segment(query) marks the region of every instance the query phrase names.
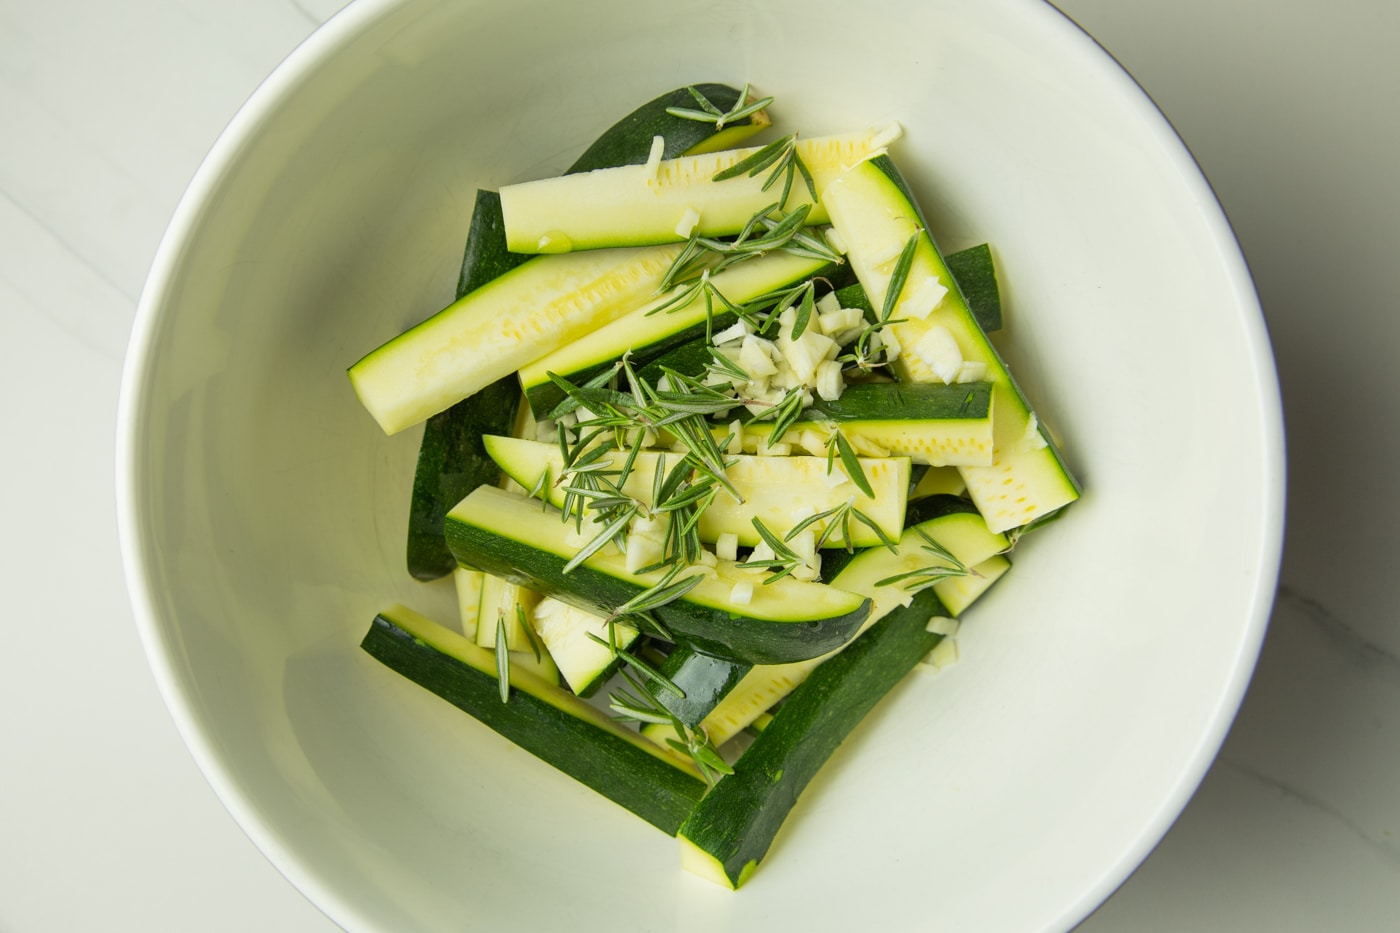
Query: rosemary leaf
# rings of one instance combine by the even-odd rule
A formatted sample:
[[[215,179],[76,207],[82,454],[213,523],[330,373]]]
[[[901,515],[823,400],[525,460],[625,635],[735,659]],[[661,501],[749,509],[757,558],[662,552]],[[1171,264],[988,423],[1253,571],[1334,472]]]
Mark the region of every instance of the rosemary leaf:
[[[906,283],[921,231],[917,230],[910,237],[904,246],[893,269],[879,317],[880,322],[888,322],[891,317]]]
[[[498,614],[497,624],[495,636],[495,653],[499,692],[501,703],[508,703],[510,690],[510,668],[509,655],[505,629],[505,621],[503,615]]]

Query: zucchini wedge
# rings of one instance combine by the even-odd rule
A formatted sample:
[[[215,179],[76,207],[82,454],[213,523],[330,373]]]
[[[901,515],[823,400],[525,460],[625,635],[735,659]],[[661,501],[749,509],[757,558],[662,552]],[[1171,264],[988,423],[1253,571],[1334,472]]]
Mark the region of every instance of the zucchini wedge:
[[[877,524],[886,537],[895,541],[903,531],[911,465],[907,457],[858,458],[874,496],[866,496],[847,478],[841,463],[814,456],[779,457],[739,455],[727,459],[726,477],[744,498],[740,503],[727,491],[722,491],[700,517],[697,529],[702,542],[713,544],[722,534],[734,534],[740,546],[754,547],[762,540],[752,521],[756,518],[780,537],[807,515],[826,511],[848,502]],[[550,478],[543,487],[552,505],[562,508],[567,494],[558,482],[564,460],[558,445],[503,436],[486,436],[482,443],[498,465],[521,486],[532,489],[544,474]],[[647,505],[652,505],[652,478],[660,462],[663,472],[681,461],[680,455],[661,450],[640,452],[633,457],[631,471],[621,487],[623,493]],[[852,546],[869,547],[882,543],[875,531],[860,521],[850,523]],[[596,460],[619,470],[630,455],[616,450]],[[846,547],[840,526],[826,541],[827,547]]]
[[[508,433],[517,379],[504,375],[500,380],[426,420],[411,498],[406,560],[409,573],[419,580],[431,580],[450,573],[455,564],[443,537],[443,520],[448,509],[479,484],[494,483],[498,470],[480,448],[481,433]],[[565,174],[646,162],[657,135],[663,139],[663,158],[731,147],[771,124],[767,112],[761,110],[717,129],[716,125],[669,115],[667,108],[693,106],[694,99],[688,88],[678,88],[641,106],[603,133],[569,168]],[[508,252],[499,196],[495,191],[477,190],[455,296],[456,300],[534,257]],[[703,83],[694,88],[724,112],[733,108],[742,91],[721,84]]]
[[[694,808],[677,831],[684,869],[733,890],[743,885],[761,861],[802,791],[855,727],[896,684],[936,646],[942,637],[926,630],[928,619],[942,612],[936,597],[927,589],[871,627],[837,655],[819,666],[787,699],[734,765],[732,774],[724,776]]]
[[[519,253],[549,253],[682,242],[694,234],[712,237],[738,234],[755,214],[779,200],[777,186],[765,188],[767,172],[715,181],[713,177],[759,152],[757,147],[664,159],[657,163],[606,169],[503,186],[500,192],[509,248]],[[900,135],[897,126],[797,140],[797,152],[811,173],[817,193],[849,166],[874,154]],[[790,211],[804,204],[812,205],[805,222],[816,225],[827,220],[822,204],[814,202],[800,179],[793,186],[785,209]]]
[[[667,631],[712,655],[750,663],[779,663],[815,657],[847,643],[870,613],[869,599],[822,584],[787,577],[769,585],[753,585],[750,602],[740,604],[730,599],[736,584],[756,582],[757,575],[721,560],[711,573],[695,568],[705,578],[681,598],[653,610],[653,615]],[[662,572],[629,573],[625,558],[609,544],[566,573],[564,568],[579,550],[572,521],[565,524],[559,511],[524,497],[483,485],[447,514],[447,542],[458,560],[603,616],[613,612],[662,580]]]
[[[349,376],[359,399],[388,435],[397,433],[466,398],[530,362],[578,338],[651,298],[680,250],[672,245],[568,254],[525,263],[469,293],[439,313],[369,353],[350,368]]]
[[[900,322],[889,325],[903,351],[892,367],[899,380],[912,383],[947,382],[958,368],[977,367],[993,386],[994,456],[989,464],[959,465],[970,494],[994,532],[1023,526],[1078,499],[1081,491],[1024,396],[973,315],[933,241],[910,190],[890,157],[882,154],[853,166],[823,190],[822,196],[851,265],[874,307],[884,307],[898,257],[912,238],[915,244],[911,265],[891,317]]]
[[[608,627],[606,618],[546,596],[534,606],[530,618],[533,628],[572,691],[579,697],[590,697],[620,666],[621,658],[608,648]],[[636,629],[619,622],[614,624],[612,636],[617,647],[626,651],[641,635]]]
[[[669,292],[521,368],[519,376],[522,389],[536,417],[545,418],[564,398],[564,393],[550,378],[551,372],[579,385],[627,353],[634,365],[644,365],[674,347],[706,337],[707,329],[720,330],[733,324],[737,317],[700,292],[680,306],[657,311],[673,299]],[[711,277],[710,282],[728,301],[740,305],[793,284],[832,271],[831,263],[779,251],[731,267]]]
[[[494,654],[476,646],[457,633],[405,607],[397,605],[378,613],[360,646],[380,662],[466,712],[516,744],[672,835],[707,789],[695,769],[656,748],[585,701],[522,670],[512,670],[508,702],[502,702]]]

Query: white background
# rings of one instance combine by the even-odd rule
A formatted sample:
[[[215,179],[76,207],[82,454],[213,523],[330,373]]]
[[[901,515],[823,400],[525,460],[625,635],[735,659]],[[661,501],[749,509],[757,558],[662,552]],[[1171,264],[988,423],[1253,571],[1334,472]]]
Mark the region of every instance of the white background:
[[[341,3],[335,0],[0,0],[0,517],[0,575],[6,599],[0,662],[0,931],[332,930],[334,926],[276,873],[224,812],[176,735],[141,654],[122,579],[114,516],[113,448],[119,370],[145,271],[182,190],[218,133],[256,84]],[[1279,360],[1289,440],[1289,523],[1281,588],[1257,676],[1221,755],[1175,828],[1129,882],[1080,928],[1085,931],[1375,931],[1400,926],[1400,572],[1400,501],[1393,476],[1400,453],[1400,159],[1400,6],[1383,0],[1064,0],[1059,4],[1137,76],[1191,146],[1235,226],[1254,272]]]

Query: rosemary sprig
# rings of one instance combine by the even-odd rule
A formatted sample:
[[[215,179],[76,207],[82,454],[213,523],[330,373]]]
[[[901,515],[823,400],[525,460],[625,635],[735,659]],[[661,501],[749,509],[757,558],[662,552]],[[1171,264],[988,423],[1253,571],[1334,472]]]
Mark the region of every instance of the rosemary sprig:
[[[785,207],[797,175],[801,176],[813,202],[817,200],[814,180],[797,150],[797,134],[791,134],[766,145],[735,164],[715,174],[712,180],[721,181],[747,174],[751,178],[767,170],[769,174],[761,189],[766,191],[781,179],[783,183],[778,206]]]
[[[679,580],[675,579],[684,568],[680,563],[674,563],[668,571],[657,583],[637,594],[611,612],[609,617],[614,619],[650,613],[659,608],[682,597],[705,579],[702,573],[696,573]]]
[[[701,92],[692,85],[686,88],[701,109],[674,107],[666,107],[666,112],[673,116],[698,122],[714,123],[717,130],[722,130],[726,125],[750,116],[772,104],[775,99],[771,96],[749,102],[750,87],[747,83],[731,108],[723,112]]]
[[[970,568],[944,547],[927,534],[922,528],[915,527],[915,532],[926,542],[920,548],[945,563],[930,565],[888,577],[876,582],[875,586],[885,586],[903,582],[905,591],[915,593],[924,590],[943,580],[970,575],[976,575],[976,571]]]
[[[826,545],[836,531],[840,529],[842,542],[848,553],[854,551],[851,532],[851,520],[856,520],[869,527],[884,546],[898,554],[898,546],[879,525],[874,519],[854,507],[854,498],[829,509],[810,516],[795,525],[784,537],[784,541],[790,541],[816,523],[823,522],[822,530],[816,539],[816,546],[819,550]]]

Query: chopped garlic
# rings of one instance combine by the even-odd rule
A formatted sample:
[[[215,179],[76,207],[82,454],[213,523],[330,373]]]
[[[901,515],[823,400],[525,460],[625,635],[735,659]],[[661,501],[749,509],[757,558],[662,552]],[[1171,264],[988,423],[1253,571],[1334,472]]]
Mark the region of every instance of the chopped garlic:
[[[921,281],[913,291],[907,291],[899,302],[896,316],[902,318],[926,319],[941,303],[948,292],[935,275],[930,275]]]
[[[956,639],[952,638],[944,638],[927,654],[926,661],[936,669],[941,670],[957,663],[959,659],[959,654]]]
[[[790,522],[795,526],[810,517],[816,514],[816,509],[810,505],[805,505],[793,510],[790,516]]]
[[[715,544],[715,555],[720,559],[732,561],[737,560],[738,534],[725,532],[718,535]]]
[[[926,631],[935,634],[951,637],[957,634],[959,627],[958,620],[944,616],[933,616],[927,622]]]
[[[928,366],[936,377],[946,384],[950,384],[955,381],[963,363],[963,357],[953,334],[945,327],[936,325],[927,330],[912,348],[912,352]]]
[[[767,443],[760,445],[758,452],[761,455],[780,457],[792,456],[792,445],[786,442],[778,443]]]
[[[1029,417],[1025,432],[1017,447],[1022,451],[1028,452],[1046,447],[1047,443],[1039,428],[1037,416],[1032,412]]]
[[[740,318],[735,324],[714,334],[711,341],[717,348],[732,341],[739,341],[753,333],[753,329],[749,322]]]
[[[984,381],[986,377],[987,367],[985,362],[973,360],[974,361],[964,361],[956,378],[956,382],[961,383],[977,382]]]
[[[815,308],[819,315],[835,312],[841,309],[840,301],[834,292],[828,292],[815,301]]]
[[[661,161],[664,154],[665,144],[664,137],[657,135],[652,139],[648,157],[645,166],[645,175],[648,185],[654,184],[657,180]]]
[[[871,149],[882,149],[901,138],[903,134],[903,129],[901,123],[893,122],[874,135],[870,142]]]
[[[741,581],[734,584],[730,594],[730,603],[738,605],[747,605],[751,603],[754,591],[754,584],[750,581]]]
[[[779,370],[775,365],[768,349],[769,341],[749,335],[744,337],[738,363],[751,377],[759,378],[772,376],[778,374]]]
[[[857,336],[864,327],[864,315],[858,308],[838,308],[831,310],[823,310],[818,317],[818,323],[822,333],[832,338],[839,344],[844,345]]]
[[[664,558],[664,544],[644,535],[634,533],[627,536],[626,543],[625,561],[627,572],[635,574],[643,568],[656,564]]]
[[[838,254],[844,255],[848,252],[845,244],[838,232],[834,227],[828,226],[822,230],[823,237],[830,248]]]
[[[832,401],[839,399],[844,388],[844,382],[841,363],[833,361],[825,361],[818,365],[816,375],[816,383],[817,393],[823,400]]]
[[[689,238],[700,220],[700,213],[693,207],[687,207],[674,229],[676,235],[683,238]]]

